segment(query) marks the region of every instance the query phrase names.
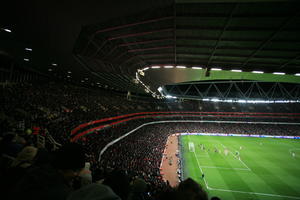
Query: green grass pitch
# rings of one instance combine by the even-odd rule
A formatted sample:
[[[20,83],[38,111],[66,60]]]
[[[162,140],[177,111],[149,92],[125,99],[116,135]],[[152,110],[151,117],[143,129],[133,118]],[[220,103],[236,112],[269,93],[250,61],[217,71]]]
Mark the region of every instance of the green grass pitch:
[[[237,200],[250,199],[269,200],[300,199],[300,140],[287,139],[265,138],[206,136],[187,135],[180,136],[181,144],[183,171],[184,178],[191,177],[203,186],[208,193],[210,197],[217,196],[224,200]],[[203,179],[201,177],[202,171],[205,175]],[[202,143],[205,149],[200,148]],[[215,148],[219,151],[215,153]],[[228,151],[226,156],[224,151]],[[194,146],[194,152],[192,147],[188,146]]]

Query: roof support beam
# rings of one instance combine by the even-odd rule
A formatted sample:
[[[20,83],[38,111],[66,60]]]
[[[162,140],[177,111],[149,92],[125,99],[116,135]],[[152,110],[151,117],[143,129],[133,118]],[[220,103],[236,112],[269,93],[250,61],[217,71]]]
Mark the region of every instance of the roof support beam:
[[[108,38],[108,40],[112,40],[123,39],[132,37],[136,37],[141,36],[148,35],[156,33],[168,32],[172,32],[173,30],[173,28],[167,28],[165,29],[155,30],[143,32],[135,33],[127,34],[123,35],[119,35]]]
[[[231,42],[261,42],[261,39],[253,38],[223,38],[222,41]],[[193,36],[185,37],[181,36],[177,36],[177,40],[209,40],[214,41],[218,39],[219,38],[213,37],[205,37]],[[300,39],[296,40],[298,39],[293,40],[289,40],[289,38],[285,38],[287,39],[273,39],[272,42],[287,43],[291,43],[300,42]]]
[[[255,56],[255,54],[265,47],[265,45],[269,43],[269,42],[273,40],[273,39],[276,35],[278,33],[283,30],[286,25],[295,17],[298,15],[298,10],[294,15],[289,17],[285,20],[284,21],[278,28],[275,32],[274,32],[263,42],[261,44],[248,58],[244,61],[243,66],[245,66],[249,61],[249,60]]]
[[[172,41],[173,39],[174,38],[167,37],[165,38],[160,39],[148,40],[134,42],[124,43],[117,45],[120,47],[126,47],[136,45],[146,44],[157,43],[161,42]]]
[[[177,30],[190,31],[221,31],[223,28],[224,27],[216,26],[177,26]],[[273,32],[278,30],[275,28],[271,28],[253,27],[234,26],[227,28],[227,31],[241,31],[247,32],[251,31],[258,32],[268,32],[266,31]],[[294,28],[285,28],[287,29],[282,28],[282,30],[294,32],[296,31],[300,31],[300,28],[298,27]]]
[[[209,68],[210,62],[215,53],[215,52],[222,37],[224,33],[228,27],[232,18],[234,12],[238,6],[238,4],[235,4],[230,13],[230,14],[227,19],[223,28],[223,29],[220,34],[217,41],[216,42],[212,52],[208,60],[207,65],[206,63],[207,68]]]
[[[299,54],[290,60],[282,64],[279,68],[280,69],[284,68],[285,67],[289,64],[296,60],[298,60],[300,58],[300,54]]]
[[[133,23],[117,26],[104,29],[96,31],[94,34],[95,35],[99,33],[105,32],[112,31],[116,30],[130,27],[140,25],[152,23],[162,21],[173,19],[173,16],[167,16],[169,17],[164,17],[160,18],[152,19],[144,21]]]
[[[103,29],[101,30],[96,31],[91,37],[87,43],[84,49],[88,49],[86,48],[88,47],[90,43],[98,33],[109,32],[107,31],[112,31],[124,28],[128,28],[134,26],[146,24],[151,23],[167,20],[171,19],[174,17],[172,16],[168,16],[166,17],[165,17],[153,19],[148,20],[144,21],[138,22],[127,24],[117,26]]]
[[[218,47],[220,46],[216,47],[220,50],[249,50],[253,51],[257,50],[254,48],[248,47],[244,47],[228,46]],[[215,46],[211,46],[205,45],[207,46],[201,45],[177,45],[177,47],[182,48],[187,48],[204,49],[213,49],[214,47]],[[299,52],[299,50],[297,49],[281,49],[277,48],[271,49],[272,48],[269,48],[265,49],[262,50],[266,51],[271,51],[288,52]]]
[[[181,52],[177,52],[177,55],[180,55],[185,56],[183,55],[189,56],[192,60],[193,56],[212,56],[212,54],[206,53],[195,53]],[[215,53],[213,54],[219,57],[232,57],[243,58],[247,58],[247,55],[237,54],[215,54]],[[254,58],[269,59],[287,59],[287,60],[291,59],[290,57],[286,57],[270,56],[254,56]],[[170,48],[173,46],[169,46],[165,47],[158,47],[158,49],[165,49]],[[148,56],[152,54],[150,54],[137,54],[137,56]],[[209,61],[208,64],[211,60],[211,59],[207,61]],[[140,50],[143,51],[144,49],[142,49]],[[150,50],[152,50],[152,48],[149,49]],[[139,51],[140,49],[136,49]],[[146,50],[144,51],[148,50],[148,49],[145,49]],[[160,54],[163,55],[164,53]],[[153,49],[156,50],[156,48]],[[134,50],[133,52],[135,52]],[[195,59],[197,59],[196,57]]]

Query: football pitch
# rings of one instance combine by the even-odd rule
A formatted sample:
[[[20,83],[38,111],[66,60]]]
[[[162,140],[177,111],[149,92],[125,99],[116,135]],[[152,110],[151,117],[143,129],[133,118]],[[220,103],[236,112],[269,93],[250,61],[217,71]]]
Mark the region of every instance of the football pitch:
[[[185,135],[180,137],[182,161],[183,167],[183,177],[186,178],[190,177],[197,181],[208,193],[210,197],[217,196],[224,200],[237,200],[250,199],[269,200],[300,199],[300,140],[287,139],[267,138],[235,137]],[[204,178],[200,177],[204,173]]]

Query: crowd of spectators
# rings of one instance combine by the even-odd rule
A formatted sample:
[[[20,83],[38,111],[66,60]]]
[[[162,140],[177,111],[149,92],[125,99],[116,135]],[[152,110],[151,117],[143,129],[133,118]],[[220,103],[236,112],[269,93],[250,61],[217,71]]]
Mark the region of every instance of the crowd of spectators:
[[[300,106],[297,104],[290,105],[286,104],[266,105],[259,104],[253,105],[242,104],[192,101],[176,102],[169,100],[146,101],[130,100],[126,98],[126,94],[112,92],[105,90],[98,90],[70,85],[66,85],[62,83],[53,83],[41,83],[37,84],[23,83],[1,87],[1,99],[2,105],[0,109],[0,124],[1,130],[9,131],[12,127],[16,127],[21,122],[27,127],[40,126],[47,128],[52,135],[57,139],[62,138],[68,138],[68,132],[80,124],[97,119],[131,113],[150,111],[192,111],[219,112],[217,111],[232,112],[296,112],[300,110]]]
[[[288,112],[292,110],[281,105],[270,108],[240,106],[229,104],[224,105],[205,102],[152,102],[128,100],[124,94],[55,83],[44,83],[39,85],[24,83],[16,85],[7,85],[1,88],[1,102],[4,102],[0,109],[1,175],[1,187],[4,195],[11,195],[12,199],[22,198],[35,199],[94,199],[85,195],[92,191],[102,191],[102,194],[107,194],[107,199],[134,199],[139,200],[166,199],[170,197],[177,199],[186,192],[184,188],[191,186],[202,199],[207,199],[201,188],[191,180],[184,181],[178,188],[173,189],[162,180],[159,169],[167,138],[170,134],[184,132],[226,133],[247,134],[294,135],[299,135],[300,130],[299,126],[291,125],[282,125],[218,123],[177,123],[159,124],[144,126],[108,148],[98,161],[99,153],[107,144],[146,122],[161,119],[142,119],[134,120],[93,132],[77,141],[78,144],[69,144],[71,130],[80,124],[94,120],[124,114],[148,111],[226,111],[255,112],[255,108],[262,112],[276,112]],[[37,134],[45,135],[47,131],[57,142],[64,145],[59,150],[47,149],[47,145],[42,148],[38,145]],[[207,116],[200,119],[206,119],[224,121],[223,117]],[[101,180],[101,184],[90,183]],[[198,119],[190,116],[189,120]],[[186,117],[179,117],[182,121]],[[36,129],[39,133],[33,134]],[[86,175],[81,175],[84,170]],[[81,181],[76,177],[82,177]]]

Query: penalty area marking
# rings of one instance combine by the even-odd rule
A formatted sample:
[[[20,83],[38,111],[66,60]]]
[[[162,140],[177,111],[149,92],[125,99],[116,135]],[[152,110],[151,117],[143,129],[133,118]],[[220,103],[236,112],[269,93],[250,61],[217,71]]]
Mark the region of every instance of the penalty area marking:
[[[202,165],[200,165],[197,157],[195,153],[195,151],[193,151],[195,157],[197,162],[198,167],[200,170],[202,174],[204,174],[202,168],[200,166]],[[206,187],[207,189],[211,189],[208,185],[207,180],[206,182],[205,176],[203,179]],[[188,141],[189,139],[189,134],[188,136]]]
[[[212,190],[226,192],[238,193],[247,194],[257,195],[264,196],[278,197],[282,198],[296,199],[300,199],[300,197],[295,196],[291,196],[275,194],[266,193],[250,192],[234,190],[222,189],[216,188],[212,188],[208,186],[208,182],[206,181],[205,176],[203,179],[206,187],[208,190]],[[203,171],[196,155],[195,152],[193,152],[195,156],[197,163],[198,167],[200,170],[203,175]],[[252,170],[244,163],[250,171]],[[235,156],[231,151],[230,152]],[[189,140],[189,135],[188,138]],[[222,145],[225,147],[223,144]]]
[[[197,157],[207,157],[208,158],[210,156],[206,155],[197,155]]]
[[[238,170],[251,171],[249,169],[245,168],[228,168],[224,167],[212,166],[199,166],[202,168],[208,168],[223,169],[234,170]]]
[[[240,159],[230,151],[231,154],[238,160],[250,171],[252,170]],[[228,149],[226,146],[221,143],[221,144],[224,148]]]

